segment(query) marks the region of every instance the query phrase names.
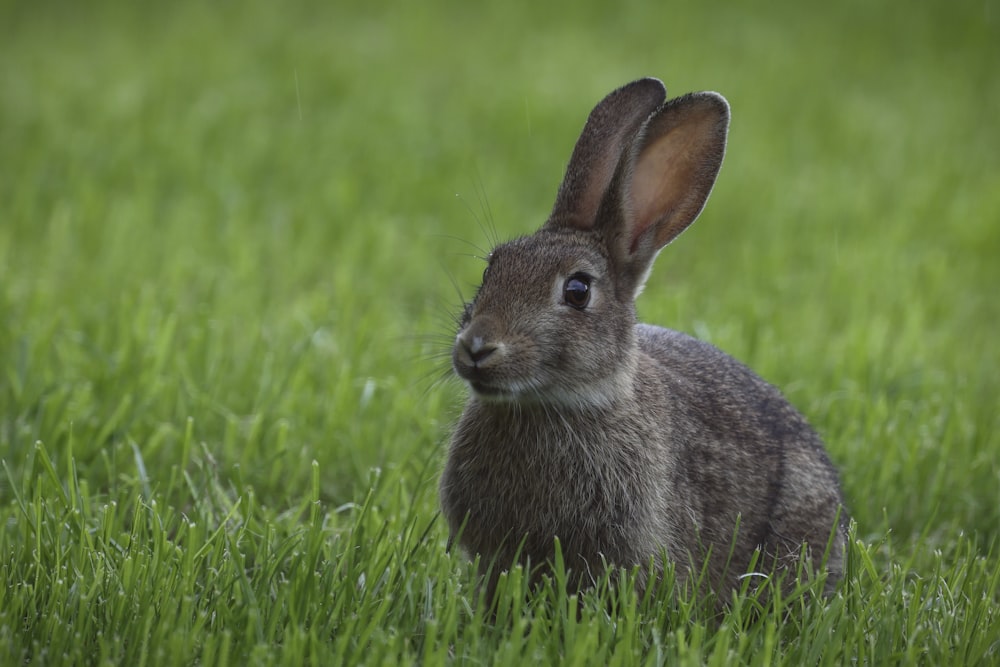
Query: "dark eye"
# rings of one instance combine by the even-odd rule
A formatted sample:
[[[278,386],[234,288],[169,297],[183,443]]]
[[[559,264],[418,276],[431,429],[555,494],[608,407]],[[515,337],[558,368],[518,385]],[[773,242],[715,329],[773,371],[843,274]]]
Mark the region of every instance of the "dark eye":
[[[582,273],[578,273],[570,276],[566,281],[564,285],[564,300],[566,304],[579,310],[584,309],[589,304],[590,296],[591,277]]]

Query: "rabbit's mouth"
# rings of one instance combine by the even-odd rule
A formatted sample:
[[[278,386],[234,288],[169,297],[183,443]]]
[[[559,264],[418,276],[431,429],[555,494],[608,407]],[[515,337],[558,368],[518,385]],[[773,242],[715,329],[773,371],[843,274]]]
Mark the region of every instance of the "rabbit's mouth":
[[[484,384],[480,382],[469,382],[469,385],[473,392],[482,397],[493,399],[500,399],[511,395],[509,391],[505,388],[496,387]]]
[[[472,391],[479,397],[486,400],[499,402],[517,400],[524,392],[523,388],[516,385],[505,384],[492,384],[479,380],[468,379],[467,383]]]
[[[466,382],[475,396],[482,400],[490,402],[517,402],[531,399],[529,398],[538,392],[528,383],[515,381],[497,382],[489,382],[480,377],[475,378],[465,377]]]

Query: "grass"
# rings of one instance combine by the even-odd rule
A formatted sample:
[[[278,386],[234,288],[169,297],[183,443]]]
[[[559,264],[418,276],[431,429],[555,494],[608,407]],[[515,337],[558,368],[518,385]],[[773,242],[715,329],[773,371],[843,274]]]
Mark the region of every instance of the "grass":
[[[0,624],[0,664],[527,664],[1000,664],[1000,429],[996,287],[1000,282],[1000,81],[1000,18],[988,2],[726,6],[511,2],[494,8],[436,0],[381,9],[362,3],[0,4]],[[531,595],[518,569],[505,578],[499,607],[489,613],[475,600],[473,565],[447,551],[434,490],[447,436],[464,396],[458,382],[440,382],[457,287],[468,295],[482,267],[472,255],[493,226],[502,237],[529,232],[544,220],[575,137],[590,107],[607,91],[642,74],[662,77],[673,94],[705,88],[723,91],[734,108],[729,153],[712,199],[700,221],[662,255],[639,305],[643,319],[694,333],[729,351],[781,387],[821,431],[840,470],[855,526],[846,581],[825,605],[798,594],[763,605],[744,595],[719,619],[666,582],[644,599],[609,584],[579,600],[565,591],[563,572]]]

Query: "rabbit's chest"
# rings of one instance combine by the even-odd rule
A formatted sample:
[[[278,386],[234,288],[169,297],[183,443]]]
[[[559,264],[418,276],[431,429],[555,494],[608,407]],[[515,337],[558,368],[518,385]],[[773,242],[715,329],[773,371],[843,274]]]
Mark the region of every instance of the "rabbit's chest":
[[[565,420],[545,427],[514,424],[495,424],[459,430],[456,434],[448,467],[455,498],[470,520],[514,534],[539,533],[558,535],[606,531],[609,526],[621,529],[644,513],[642,506],[648,495],[646,476],[649,466],[631,448],[618,446],[607,433],[588,425]]]

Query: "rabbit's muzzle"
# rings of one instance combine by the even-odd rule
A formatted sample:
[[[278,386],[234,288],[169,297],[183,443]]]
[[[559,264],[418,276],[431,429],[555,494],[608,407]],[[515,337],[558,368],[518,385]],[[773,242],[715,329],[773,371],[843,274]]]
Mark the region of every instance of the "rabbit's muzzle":
[[[483,398],[506,400],[516,399],[532,392],[533,388],[532,375],[534,346],[529,344],[523,335],[518,335],[497,324],[496,318],[486,315],[477,315],[457,335],[452,352],[452,363],[457,375],[468,383],[473,392]]]
[[[458,335],[453,348],[452,361],[456,372],[476,393],[484,395],[494,395],[506,393],[507,389],[498,375],[503,375],[501,370],[506,353],[506,346],[480,331],[478,327],[470,326]]]

